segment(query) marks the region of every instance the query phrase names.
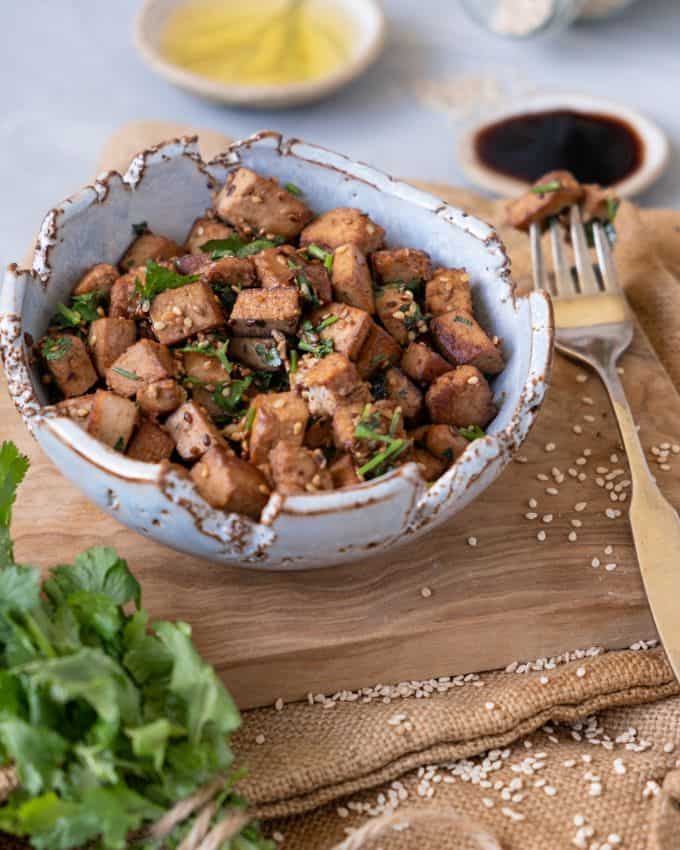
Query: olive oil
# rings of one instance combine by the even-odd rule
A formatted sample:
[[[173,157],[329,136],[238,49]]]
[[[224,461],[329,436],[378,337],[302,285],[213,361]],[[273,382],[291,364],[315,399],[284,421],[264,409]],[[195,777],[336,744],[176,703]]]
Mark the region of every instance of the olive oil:
[[[348,58],[353,36],[351,23],[339,8],[330,3],[316,0],[195,0],[176,9],[169,17],[161,42],[162,51],[170,62],[188,71],[222,83],[257,86],[287,85],[319,79],[337,70]]]

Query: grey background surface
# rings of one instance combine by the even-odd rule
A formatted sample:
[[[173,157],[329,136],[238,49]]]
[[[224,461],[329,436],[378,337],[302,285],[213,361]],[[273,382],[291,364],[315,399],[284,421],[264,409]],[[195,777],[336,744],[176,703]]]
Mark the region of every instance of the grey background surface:
[[[135,54],[131,32],[139,0],[0,0],[0,88],[3,108],[0,117],[0,187],[0,261],[19,260],[47,210],[86,181],[93,172],[100,149],[109,134],[122,122],[146,117],[208,126],[238,138],[262,128],[272,128],[332,147],[398,175],[465,183],[455,160],[455,139],[465,124],[425,105],[416,94],[418,80],[462,77],[493,77],[510,92],[561,89],[609,97],[645,112],[668,132],[674,149],[670,170],[641,200],[645,204],[680,206],[680,0],[643,0],[615,18],[599,24],[576,26],[551,43],[516,44],[491,36],[469,21],[455,0],[384,0],[391,27],[387,47],[381,59],[362,79],[330,99],[310,107],[283,111],[232,110],[199,100],[158,79]]]

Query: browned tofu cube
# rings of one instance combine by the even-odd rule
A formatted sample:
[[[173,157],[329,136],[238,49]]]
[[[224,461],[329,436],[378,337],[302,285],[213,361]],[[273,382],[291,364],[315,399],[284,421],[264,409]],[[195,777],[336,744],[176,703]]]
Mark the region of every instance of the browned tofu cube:
[[[214,262],[208,254],[202,253],[200,254],[185,254],[174,260],[174,267],[176,271],[183,275],[191,275],[202,274],[208,271]]]
[[[356,427],[366,406],[365,402],[357,402],[353,403],[340,404],[336,408],[332,418],[332,431],[334,444],[337,449],[354,454],[357,447],[358,440],[355,434]]]
[[[237,457],[228,449],[216,446],[210,449],[193,467],[190,473],[199,493],[212,507],[226,512],[240,514],[257,520],[269,497],[269,489],[263,474],[250,463]]]
[[[463,365],[437,378],[427,391],[425,399],[432,422],[462,427],[477,426],[484,427],[496,416],[497,410],[491,389],[483,374],[475,366]]]
[[[110,293],[112,286],[119,277],[119,272],[114,266],[104,263],[100,263],[89,269],[76,285],[73,291],[73,295],[81,295],[96,291],[106,295]]]
[[[225,258],[212,262],[203,273],[203,280],[212,286],[246,288],[257,286],[258,282],[252,258],[225,257]]]
[[[265,336],[276,330],[292,335],[297,328],[301,313],[300,295],[296,289],[288,286],[272,289],[248,289],[239,293],[231,313],[229,324],[235,336]]]
[[[424,251],[408,248],[377,251],[370,257],[377,280],[385,284],[396,282],[407,283],[429,280],[431,273],[431,264],[429,255]]]
[[[357,426],[361,423],[377,434],[390,435],[398,439],[406,439],[402,411],[390,399],[367,404],[361,403],[346,404],[338,406],[333,417],[333,435],[336,448],[351,454],[359,467],[381,449],[379,441],[368,440],[356,434]]]
[[[405,346],[419,334],[427,332],[427,324],[418,304],[410,290],[393,285],[389,285],[378,291],[376,298],[376,307],[379,319],[385,328],[401,346]]]
[[[128,249],[120,262],[120,267],[124,274],[138,266],[145,266],[148,260],[157,262],[169,260],[180,255],[183,251],[177,243],[162,236],[147,232],[135,239]]]
[[[353,486],[362,483],[362,481],[357,474],[355,465],[352,456],[346,453],[342,453],[329,465],[329,469],[335,490],[336,489]]]
[[[219,217],[234,225],[240,233],[247,236],[260,235],[267,237],[280,236],[287,240],[293,239],[312,218],[313,213],[304,203],[280,185],[275,178],[267,179],[246,168],[239,168],[229,174],[225,185],[215,199],[214,207]]]
[[[369,401],[370,395],[368,385],[361,381],[355,365],[344,355],[337,353],[332,353],[322,358],[305,358],[299,363],[297,371],[291,377],[296,387],[300,389],[302,395],[307,401],[310,412],[315,415],[326,416],[333,416],[337,406],[345,403]]]
[[[263,288],[274,288],[288,286],[295,286],[295,277],[296,271],[294,266],[297,262],[297,253],[291,245],[282,245],[266,249],[254,255],[252,259],[258,278]]]
[[[375,310],[375,303],[372,279],[366,258],[362,251],[354,244],[345,244],[337,247],[333,255],[332,278],[333,295],[336,301],[343,302],[372,314]]]
[[[582,188],[570,172],[557,170],[549,173],[540,178],[528,192],[508,204],[507,210],[509,223],[514,227],[527,231],[532,223],[541,223],[550,217],[559,214],[564,208],[580,201],[584,193]],[[547,191],[539,192],[537,190],[545,187]]]
[[[175,380],[170,378],[160,380],[145,384],[137,390],[136,399],[140,409],[151,417],[156,417],[168,414],[175,410],[186,401],[187,395],[183,387]]]
[[[420,468],[425,480],[429,482],[433,481],[440,477],[446,469],[446,465],[439,459],[425,449],[414,445],[411,451],[408,459],[416,463]]]
[[[464,269],[456,269],[438,268],[434,272],[431,280],[427,282],[425,292],[425,302],[426,312],[434,318],[449,312],[455,312],[471,316],[473,311],[469,280],[469,276]]]
[[[426,427],[422,442],[424,446],[429,452],[442,461],[448,466],[460,457],[470,443],[458,433],[457,429],[445,424],[435,424]]]
[[[356,362],[357,369],[361,378],[366,379],[378,371],[383,370],[396,363],[401,359],[402,353],[401,347],[391,335],[373,321]]]
[[[139,267],[117,279],[111,288],[110,297],[109,316],[113,318],[133,318],[141,316],[141,298],[137,288],[137,282],[142,286],[146,278],[146,267]]]
[[[401,368],[404,373],[413,380],[422,384],[429,384],[441,375],[451,370],[452,367],[450,363],[434,351],[426,344],[422,342],[411,342],[403,355],[401,362]]]
[[[272,479],[276,490],[283,495],[292,495],[304,493],[312,493],[333,488],[332,478],[326,466],[326,460],[322,451],[308,449],[297,444],[281,440],[269,454],[269,461]]]
[[[269,337],[235,337],[230,341],[229,354],[230,358],[258,371],[267,371],[274,372],[281,368],[283,361],[276,341]]]
[[[366,311],[341,303],[331,303],[314,311],[309,318],[313,326],[322,328],[318,335],[324,340],[331,340],[333,344],[333,350],[346,356],[351,360],[357,359],[373,324],[370,316]],[[328,321],[334,322],[323,327]]]
[[[587,222],[595,220],[606,221],[612,218],[611,212],[618,206],[618,200],[613,190],[602,187],[596,184],[584,184],[582,187],[584,194],[581,203],[581,209],[582,221]]]
[[[87,422],[94,400],[94,394],[90,394],[62,400],[55,405],[55,408],[59,413],[67,416],[83,429],[87,429]]]
[[[303,443],[309,416],[308,408],[304,401],[294,392],[259,394],[252,402],[255,412],[249,436],[249,457],[256,467],[266,463],[271,450],[282,440],[299,445]]]
[[[234,235],[234,230],[222,222],[214,218],[204,216],[196,219],[186,240],[185,245],[186,250],[191,254],[201,254],[206,255],[201,250],[201,246],[210,241],[227,239]]]
[[[81,396],[97,381],[98,377],[84,342],[78,336],[67,334],[45,338],[40,345],[40,349],[48,369],[62,394],[66,397]]]
[[[150,307],[150,316],[154,333],[161,343],[171,345],[198,333],[213,330],[226,324],[226,316],[219,300],[209,285],[202,280],[178,288],[165,290],[155,297]]]
[[[143,419],[137,429],[128,446],[126,454],[132,459],[150,463],[159,463],[163,460],[170,458],[174,450],[174,441],[163,427],[148,419]]]
[[[138,412],[135,403],[114,393],[97,389],[88,421],[87,431],[94,437],[117,451],[124,452],[127,447],[138,420]]]
[[[150,383],[174,376],[176,369],[175,361],[169,349],[165,346],[148,339],[142,339],[127,349],[109,368],[106,373],[106,382],[110,389],[122,396],[134,396],[144,383]]]
[[[213,386],[226,381],[230,379],[230,373],[223,366],[217,357],[197,351],[182,352],[182,358],[185,375],[190,378],[196,381]],[[228,352],[231,354],[231,347]]]
[[[385,230],[377,224],[359,209],[346,207],[339,207],[322,214],[318,217],[302,231],[300,238],[300,245],[316,244],[321,247],[334,250],[341,245],[352,244],[356,246],[365,254],[375,251],[383,245]]]
[[[295,269],[295,282],[299,289],[304,300],[312,303],[329,304],[332,299],[332,288],[330,276],[322,263],[317,261],[298,263],[300,269]]]
[[[136,342],[136,324],[132,319],[122,318],[102,318],[91,322],[88,334],[88,344],[92,354],[97,371],[103,377],[108,368],[129,348]]]
[[[315,449],[320,448],[332,448],[334,444],[332,425],[332,420],[325,418],[315,418],[308,426],[306,431],[304,443],[309,448]]]
[[[183,404],[168,417],[165,424],[168,431],[173,439],[178,452],[183,459],[191,460],[201,457],[213,446],[224,446],[224,439],[213,422],[202,408],[192,399]]]
[[[486,374],[498,374],[504,369],[503,358],[498,346],[488,336],[471,315],[452,312],[439,316],[431,322],[432,336],[439,351],[451,363],[455,365],[471,364]]]
[[[388,398],[401,408],[405,419],[415,419],[421,413],[423,405],[423,395],[420,389],[398,368],[392,367],[385,372],[385,387]]]

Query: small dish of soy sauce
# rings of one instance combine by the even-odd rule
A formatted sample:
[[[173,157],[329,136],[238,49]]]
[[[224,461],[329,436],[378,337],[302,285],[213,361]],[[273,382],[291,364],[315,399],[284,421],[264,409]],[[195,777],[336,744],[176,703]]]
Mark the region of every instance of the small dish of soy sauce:
[[[571,171],[580,183],[594,183],[613,188],[620,197],[629,197],[637,194],[653,183],[663,172],[669,161],[670,149],[667,137],[659,127],[643,116],[623,106],[589,96],[554,94],[519,99],[470,128],[461,141],[458,151],[459,162],[466,175],[480,187],[505,196],[519,195],[540,176],[550,171],[565,169]]]

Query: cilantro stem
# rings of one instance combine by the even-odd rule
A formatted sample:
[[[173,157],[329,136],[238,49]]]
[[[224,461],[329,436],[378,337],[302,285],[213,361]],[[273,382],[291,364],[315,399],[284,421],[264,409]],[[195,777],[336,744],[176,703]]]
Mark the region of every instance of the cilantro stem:
[[[559,190],[561,188],[561,184],[559,180],[555,180],[544,184],[541,184],[531,187],[530,191],[535,194],[539,194],[540,195]]]
[[[24,612],[23,617],[25,625],[30,635],[37,647],[47,658],[56,658],[56,653],[32,614],[29,612]]]

